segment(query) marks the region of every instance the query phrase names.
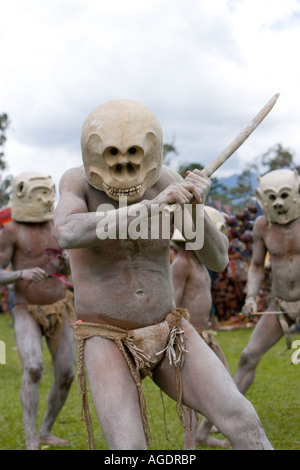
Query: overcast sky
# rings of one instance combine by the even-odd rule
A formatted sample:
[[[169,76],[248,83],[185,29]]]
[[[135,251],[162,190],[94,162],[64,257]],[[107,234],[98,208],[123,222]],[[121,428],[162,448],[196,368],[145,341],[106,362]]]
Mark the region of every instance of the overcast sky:
[[[80,138],[81,127],[88,114],[98,105],[112,99],[131,99],[141,102],[154,112],[162,124],[165,142],[174,143],[178,153],[172,164],[175,169],[182,163],[196,162],[206,165],[226,147],[253,118],[275,93],[280,92],[280,96],[273,110],[237,152],[214,176],[221,177],[242,171],[249,162],[279,143],[294,153],[296,162],[300,165],[300,73],[299,56],[300,34],[300,1],[296,0],[28,0],[0,0],[0,113],[7,113],[11,122],[4,150],[9,173],[15,175],[23,171],[40,171],[51,175],[57,185],[63,172],[71,167],[81,165]]]

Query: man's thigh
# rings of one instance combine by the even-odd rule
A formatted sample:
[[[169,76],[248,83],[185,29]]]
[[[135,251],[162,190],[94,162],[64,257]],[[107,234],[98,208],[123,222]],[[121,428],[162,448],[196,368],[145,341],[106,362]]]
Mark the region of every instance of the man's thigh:
[[[14,313],[14,329],[16,341],[20,355],[22,359],[23,365],[30,364],[34,362],[38,364],[42,364],[42,335],[40,327],[29,312],[23,308],[19,308]]]
[[[283,336],[283,332],[279,322],[275,314],[264,314],[260,319],[255,327],[253,332],[247,345],[244,351],[251,355],[253,357],[260,358]]]
[[[109,447],[115,446],[118,440],[122,435],[122,443],[130,448],[132,444],[140,446],[145,446],[145,441],[141,415],[138,391],[128,365],[123,355],[114,342],[100,337],[93,337],[85,341],[85,350],[84,352],[87,375],[97,414],[102,428],[107,440]]]
[[[58,321],[52,336],[46,339],[50,351],[53,357],[53,361],[56,372],[60,375],[72,375],[74,371],[75,359],[75,344],[74,333],[73,329],[70,324],[69,318],[67,315],[64,319],[62,326]]]
[[[208,417],[214,417],[219,411],[223,415],[224,407],[227,402],[229,406],[234,396],[239,394],[233,381],[229,373],[221,361],[190,324],[188,324],[184,319],[182,324],[185,331],[186,350],[184,363],[181,374],[183,397],[183,404],[201,413]],[[176,385],[176,372],[175,367],[170,365],[167,356],[162,363],[156,369],[153,378],[159,387],[175,400],[178,400],[178,391]]]

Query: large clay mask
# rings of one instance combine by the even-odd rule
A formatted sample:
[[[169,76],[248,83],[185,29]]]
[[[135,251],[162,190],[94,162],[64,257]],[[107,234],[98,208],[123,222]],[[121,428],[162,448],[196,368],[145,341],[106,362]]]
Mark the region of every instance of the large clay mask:
[[[296,219],[300,216],[300,196],[299,192],[300,188],[300,179],[297,171],[283,169],[281,170],[275,170],[270,172],[258,179],[259,185],[255,192],[258,201],[269,223],[286,224]]]
[[[14,178],[12,186],[12,194],[11,203],[12,219],[18,222],[35,223],[43,223],[52,220],[54,215],[55,186],[50,176],[45,176],[39,173],[29,172],[25,172]]]
[[[206,213],[213,223],[216,228],[216,229],[225,234],[227,230],[225,217],[224,216],[221,212],[214,208],[209,206],[205,206],[204,209]]]
[[[161,126],[154,114],[146,107],[136,102],[127,100],[113,100],[97,107],[88,117],[82,127],[81,144],[84,167],[87,180],[95,188],[104,191],[111,199],[118,200],[120,196],[126,196],[129,203],[134,202],[141,198],[147,188],[154,184],[159,178],[161,170],[163,151],[163,140]]]

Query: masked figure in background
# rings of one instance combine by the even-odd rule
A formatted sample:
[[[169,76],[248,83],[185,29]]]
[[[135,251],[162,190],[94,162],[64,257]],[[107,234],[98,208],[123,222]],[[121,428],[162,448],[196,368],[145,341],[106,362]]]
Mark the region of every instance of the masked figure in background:
[[[270,256],[271,276],[271,289],[267,311],[258,322],[247,346],[242,353],[234,379],[240,391],[245,394],[253,382],[257,365],[265,353],[284,335],[286,336],[287,346],[291,348],[290,328],[300,317],[300,195],[300,180],[297,171],[284,169],[272,171],[260,178],[256,194],[257,199],[264,213],[255,220],[253,231],[253,252],[248,275],[246,300],[243,309],[244,315],[248,316],[257,311],[257,296],[265,277],[265,265],[266,255]],[[272,314],[267,312],[277,312]]]
[[[170,236],[165,236],[162,217],[173,228],[174,214],[164,216],[165,205],[174,204],[184,205],[194,201],[193,211],[187,215],[180,210],[177,219],[183,220],[182,232],[186,238],[187,227],[191,228],[191,216],[196,230],[202,225],[205,242],[194,251],[202,263],[217,271],[223,270],[228,262],[228,238],[217,230],[207,216],[199,217],[198,205],[204,203],[210,188],[210,180],[198,170],[189,173],[184,181],[174,170],[162,166],[163,145],[162,130],[158,120],[148,108],[136,102],[125,100],[114,100],[99,106],[88,117],[83,125],[81,142],[84,165],[67,171],[60,181],[60,199],[55,212],[55,230],[60,247],[69,249],[77,318],[74,328],[75,336],[78,341],[78,360],[79,388],[83,398],[83,410],[87,426],[90,447],[95,448],[87,399],[84,364],[99,421],[110,449],[146,449],[151,437],[141,379],[148,375],[164,391],[178,402],[178,413],[182,417],[182,404],[208,416],[231,441],[234,448],[271,448],[253,406],[238,391],[228,371],[188,321],[188,312],[175,306],[170,267]],[[188,239],[192,245],[195,241],[190,232]]]
[[[212,306],[211,281],[209,273],[207,269],[198,259],[193,250],[186,250],[186,241],[179,231],[175,230],[172,240],[172,246],[175,253],[175,257],[171,265],[172,279],[176,306],[186,308],[190,315],[190,322],[195,328],[199,334],[215,353],[229,371],[229,368],[225,357],[218,343],[210,332],[210,317]],[[184,442],[184,449],[189,450],[195,449],[197,445],[201,445],[225,447],[229,446],[229,442],[219,440],[209,435],[212,425],[205,417],[198,428],[199,415],[191,410],[184,408],[185,426],[184,431],[185,435]],[[206,205],[205,211],[213,222],[217,229],[226,234],[226,224],[225,219],[219,211]]]
[[[66,275],[70,273],[68,254],[60,249],[53,234],[53,220],[55,189],[52,179],[39,173],[28,172],[21,174],[13,180],[12,198],[11,203],[12,221],[3,228],[0,234],[0,285],[15,283],[15,303],[13,314],[15,336],[22,364],[23,375],[21,389],[21,400],[27,450],[38,450],[40,442],[52,445],[67,445],[67,441],[59,439],[51,434],[51,430],[58,415],[67,398],[74,375],[75,350],[73,330],[71,325],[74,321],[73,294],[66,286],[68,279]],[[36,424],[39,396],[39,385],[43,370],[42,337],[44,335],[53,360],[55,381],[48,398],[48,406],[38,435],[36,431]],[[5,270],[9,264],[13,271]]]

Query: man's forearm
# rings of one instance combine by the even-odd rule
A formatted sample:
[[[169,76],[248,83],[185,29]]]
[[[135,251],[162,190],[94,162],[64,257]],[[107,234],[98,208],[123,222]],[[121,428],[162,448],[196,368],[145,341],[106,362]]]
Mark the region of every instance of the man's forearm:
[[[17,282],[18,281],[23,279],[23,270],[9,271],[2,269],[0,269],[0,285],[6,285]]]
[[[225,269],[229,262],[228,255],[228,250],[229,242],[227,236],[217,230],[209,218],[205,214],[204,223],[204,240],[203,247],[195,253],[199,259],[205,266],[213,271],[217,272],[221,272]]]
[[[61,222],[60,218],[55,219],[55,234],[60,247],[66,249],[86,248],[96,246],[104,239],[130,238],[130,232],[128,235],[128,229],[132,220],[136,218],[138,213],[140,224],[144,220],[148,222],[149,215],[153,215],[153,208],[150,201],[144,201],[128,206],[124,206],[117,209],[112,208],[110,210],[107,205],[99,206],[96,212],[73,214],[68,219]],[[157,207],[157,214],[160,212]]]
[[[265,276],[264,268],[251,265],[250,264],[249,273],[248,271],[247,289],[247,293],[246,298],[248,299],[252,298],[255,300]]]

